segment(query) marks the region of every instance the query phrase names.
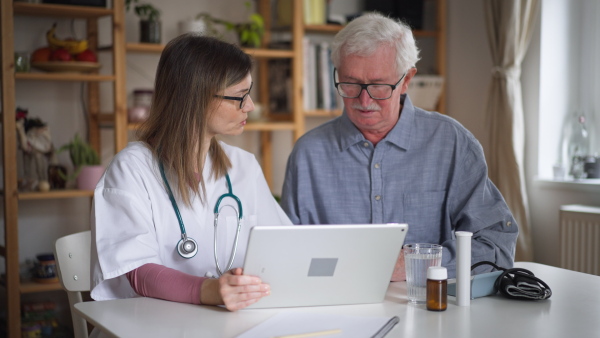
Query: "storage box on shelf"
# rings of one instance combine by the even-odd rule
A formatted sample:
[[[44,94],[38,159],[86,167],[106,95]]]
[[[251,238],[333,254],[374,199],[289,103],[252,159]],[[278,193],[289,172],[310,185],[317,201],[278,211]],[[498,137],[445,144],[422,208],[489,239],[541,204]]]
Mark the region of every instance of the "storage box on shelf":
[[[16,98],[16,82],[44,81],[51,82],[86,82],[88,86],[89,135],[91,144],[99,151],[100,139],[98,128],[99,98],[98,82],[109,82],[114,84],[114,116],[124,115],[124,97],[118,94],[124,84],[123,77],[124,40],[123,31],[124,5],[123,0],[112,0],[114,8],[16,2],[10,1],[1,1],[0,18],[0,28],[2,49],[1,58],[2,103],[3,179],[4,234],[5,240],[0,249],[0,255],[4,256],[6,272],[2,284],[6,291],[7,308],[6,328],[8,337],[21,337],[21,294],[61,290],[59,282],[46,284],[20,280],[19,244],[26,242],[19,239],[19,202],[25,200],[41,200],[92,197],[92,190],[51,190],[47,192],[19,192],[17,182],[17,147],[16,126],[14,114],[17,105]],[[87,73],[38,72],[15,73],[13,56],[15,37],[14,25],[16,16],[23,17],[44,17],[82,19],[86,20],[87,38],[91,49],[97,49],[98,18],[112,17],[112,34],[113,43],[112,54],[113,68],[111,74],[98,74],[97,69]],[[64,118],[70,118],[66,112]]]

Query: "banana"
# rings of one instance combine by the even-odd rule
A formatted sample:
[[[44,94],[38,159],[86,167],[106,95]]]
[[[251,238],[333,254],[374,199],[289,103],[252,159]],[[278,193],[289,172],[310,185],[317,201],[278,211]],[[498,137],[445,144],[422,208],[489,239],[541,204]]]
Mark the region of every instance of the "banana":
[[[80,53],[87,49],[88,49],[88,40],[63,40],[59,39],[55,36],[56,22],[49,31],[47,31],[46,37],[49,45],[52,49],[63,48],[67,49],[70,54],[75,55]]]

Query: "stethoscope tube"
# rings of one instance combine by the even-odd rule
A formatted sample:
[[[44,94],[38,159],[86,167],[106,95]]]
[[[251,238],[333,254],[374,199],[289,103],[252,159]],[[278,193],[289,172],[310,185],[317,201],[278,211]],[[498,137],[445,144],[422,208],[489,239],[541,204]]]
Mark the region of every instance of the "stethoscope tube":
[[[241,228],[241,220],[243,216],[243,212],[242,205],[240,200],[237,196],[233,194],[232,189],[232,185],[228,174],[225,175],[226,181],[228,189],[228,193],[221,195],[218,199],[215,205],[214,212],[214,253],[215,261],[217,272],[219,276],[225,272],[231,269],[237,250],[239,235]],[[236,234],[229,261],[225,269],[226,270],[221,270],[218,258],[218,254],[217,243],[218,243],[217,236],[218,220],[220,211],[219,208],[222,200],[227,197],[229,197],[235,200],[238,206],[239,213],[234,209],[236,213],[237,219],[237,225]]]
[[[243,214],[242,204],[240,200],[232,191],[232,186],[229,175],[225,175],[228,192],[220,196],[217,201],[214,208],[214,256],[217,272],[219,276],[231,269],[236,255],[241,229],[241,222]],[[239,214],[235,209],[237,221],[237,227],[231,254],[227,265],[225,269],[221,270],[218,258],[218,254],[217,245],[218,241],[217,234],[218,222],[221,202],[225,197],[229,197],[235,200],[239,210]],[[167,192],[178,221],[182,237],[178,242],[176,248],[179,255],[184,258],[188,259],[193,257],[197,254],[198,248],[197,242],[192,238],[187,236],[183,220],[171,189],[166,177],[163,164],[159,161],[159,166],[162,179],[165,184]]]
[[[187,236],[184,224],[178,207],[175,200],[171,189],[165,174],[163,163],[161,162],[159,163],[161,176],[166,186],[167,192],[177,218],[179,225],[181,233],[181,238],[178,242],[176,247],[179,255],[184,258],[192,258],[197,254],[198,248],[197,242],[192,238]]]

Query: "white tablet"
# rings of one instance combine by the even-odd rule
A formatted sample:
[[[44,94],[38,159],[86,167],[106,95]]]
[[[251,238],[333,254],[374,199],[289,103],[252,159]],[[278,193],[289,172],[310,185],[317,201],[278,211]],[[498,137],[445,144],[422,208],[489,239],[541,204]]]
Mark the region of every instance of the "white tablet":
[[[383,301],[391,277],[408,229],[408,224],[354,224],[352,225],[310,225],[288,226],[256,226],[251,230],[244,265],[244,274],[258,276],[271,286],[271,294],[247,308],[264,308],[375,303]]]

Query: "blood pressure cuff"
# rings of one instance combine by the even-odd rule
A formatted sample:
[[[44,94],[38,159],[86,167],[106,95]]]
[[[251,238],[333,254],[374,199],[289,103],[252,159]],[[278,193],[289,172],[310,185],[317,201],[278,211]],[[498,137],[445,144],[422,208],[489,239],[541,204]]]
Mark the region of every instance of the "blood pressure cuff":
[[[483,261],[472,265],[471,270],[472,270],[481,265],[492,265],[496,270],[502,271],[495,281],[494,285],[494,289],[499,292],[504,296],[510,299],[531,300],[542,300],[550,298],[552,294],[550,287],[545,282],[538,278],[529,270],[521,268],[514,268],[508,269],[500,267],[493,263],[488,261]]]

